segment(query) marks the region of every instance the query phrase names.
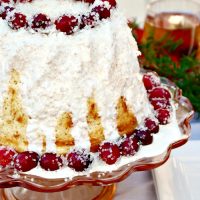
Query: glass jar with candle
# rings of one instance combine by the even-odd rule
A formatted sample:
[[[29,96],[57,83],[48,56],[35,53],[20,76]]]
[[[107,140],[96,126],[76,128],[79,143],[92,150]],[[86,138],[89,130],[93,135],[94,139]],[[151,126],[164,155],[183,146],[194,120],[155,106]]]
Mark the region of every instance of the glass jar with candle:
[[[159,40],[165,36],[169,37],[175,42],[179,40],[181,43],[179,47],[177,48],[175,53],[179,55],[191,53],[191,51],[197,49],[198,43],[197,37],[197,33],[199,29],[200,19],[199,20],[200,14],[200,5],[198,2],[191,0],[155,0],[150,2],[147,6],[147,13],[144,30],[143,42],[145,42],[150,34],[152,34],[155,40]],[[166,41],[167,43],[167,38]]]

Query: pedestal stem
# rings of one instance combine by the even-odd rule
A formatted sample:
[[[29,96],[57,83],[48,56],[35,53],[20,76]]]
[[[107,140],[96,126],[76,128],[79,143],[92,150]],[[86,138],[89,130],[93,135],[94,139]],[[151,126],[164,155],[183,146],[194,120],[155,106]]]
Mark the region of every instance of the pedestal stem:
[[[78,186],[71,189],[69,189],[65,191],[52,193],[42,193],[33,191],[18,187],[14,188],[1,189],[0,192],[0,199],[5,200],[53,200],[57,199],[62,200],[73,200],[77,199],[86,200],[112,200],[116,190],[116,185],[106,186],[107,187],[96,186],[92,186],[84,185],[82,186]]]

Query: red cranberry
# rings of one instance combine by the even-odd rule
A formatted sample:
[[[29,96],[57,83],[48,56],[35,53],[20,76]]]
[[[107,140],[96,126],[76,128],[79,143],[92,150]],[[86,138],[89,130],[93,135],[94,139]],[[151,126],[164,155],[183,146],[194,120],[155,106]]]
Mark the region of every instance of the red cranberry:
[[[68,166],[78,172],[81,172],[87,169],[92,162],[92,159],[90,154],[88,154],[83,150],[81,151],[79,150],[75,150],[73,151],[67,155],[67,158]]]
[[[4,168],[12,164],[10,163],[12,162],[15,155],[16,154],[15,151],[12,150],[5,147],[1,147],[3,148],[0,148],[0,166]]]
[[[101,0],[104,2],[108,2],[111,6],[111,7],[115,7],[116,5],[116,0]]]
[[[158,133],[159,131],[159,124],[153,120],[149,118],[146,118],[145,121],[145,126],[148,130],[150,133]]]
[[[120,145],[120,151],[121,155],[127,156],[131,156],[135,155],[135,154],[139,149],[139,142],[137,138],[129,137],[125,138],[124,138]]]
[[[32,2],[34,0],[19,0],[21,3]]]
[[[78,19],[76,17],[72,16],[63,15],[63,16],[59,18],[59,19],[55,21],[56,29],[62,32],[64,32],[69,35],[73,33],[76,26],[77,28],[78,24]]]
[[[152,143],[153,141],[153,137],[148,130],[142,130],[138,129],[134,131],[135,133],[136,138],[138,138],[138,139],[141,143],[143,145],[148,145]]]
[[[169,123],[170,115],[170,111],[167,109],[160,109],[158,110],[157,111],[157,118],[160,124],[165,125]]]
[[[14,0],[15,4],[17,2],[24,3],[28,2],[32,2],[32,0]]]
[[[109,10],[106,6],[105,8],[105,5],[99,5],[95,7],[92,9],[92,13],[93,12],[99,15],[99,19],[102,20],[103,19],[110,18],[110,13],[111,15],[110,8]]]
[[[155,110],[157,110],[161,108],[170,108],[170,104],[169,100],[165,99],[153,99],[152,98],[151,103]]]
[[[44,14],[38,14],[33,17],[32,26],[33,29],[38,29],[40,28],[45,29],[49,26],[51,21],[50,18],[49,18]]]
[[[94,27],[97,21],[97,17],[94,13],[90,13],[87,17],[87,15],[82,15],[81,20],[80,29],[82,29],[86,26],[88,26],[92,28]]]
[[[170,93],[167,89],[160,87],[156,88],[153,89],[153,90],[149,92],[149,98],[150,100],[155,99],[164,99],[169,100],[171,98],[171,94]]]
[[[40,166],[47,171],[53,171],[57,170],[63,166],[63,161],[61,157],[54,153],[46,153],[42,155],[40,161]]]
[[[81,0],[83,1],[86,3],[90,3],[91,4],[95,2],[95,0]],[[79,1],[80,1],[80,0],[79,0]]]
[[[15,157],[14,161],[14,165],[15,169],[19,170],[17,171],[21,171],[24,172],[29,171],[37,166],[39,159],[39,155],[35,152],[26,151],[21,153],[20,153]]]
[[[120,156],[120,152],[119,147],[115,144],[111,144],[113,143],[105,142],[107,143],[103,143],[99,148],[99,154],[102,160],[108,164],[111,165],[115,163],[118,159]]]
[[[87,3],[93,4],[95,0],[82,0]]]
[[[20,13],[15,13],[13,17],[10,22],[10,26],[14,29],[17,29],[15,30],[25,27],[27,27],[27,23],[26,16]]]
[[[10,0],[0,0],[0,3],[10,3],[12,1]]]
[[[13,11],[15,9],[13,7],[7,6],[4,8],[4,11],[0,13],[0,16],[2,19],[6,19],[8,13]]]
[[[90,4],[94,3],[95,0],[75,0],[78,1],[84,1],[85,3],[89,3]]]
[[[143,82],[145,87],[147,91],[151,90],[155,87],[160,86],[160,81],[158,77],[157,77],[153,74],[145,74],[143,77]]]
[[[102,0],[102,2],[108,2],[111,6],[115,7],[113,6],[116,6],[116,0]],[[85,1],[83,2],[92,4],[96,1],[94,0],[75,0],[78,1]]]

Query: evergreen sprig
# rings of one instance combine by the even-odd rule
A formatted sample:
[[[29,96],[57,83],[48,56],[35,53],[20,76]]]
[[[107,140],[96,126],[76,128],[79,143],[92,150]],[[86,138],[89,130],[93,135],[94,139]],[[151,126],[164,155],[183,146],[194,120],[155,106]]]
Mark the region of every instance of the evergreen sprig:
[[[150,33],[148,37],[145,42],[139,45],[139,47],[143,55],[141,62],[143,67],[149,69],[155,70],[159,75],[164,76],[168,78],[175,83],[178,87],[182,89],[183,95],[189,98],[197,112],[200,113],[200,62],[196,58],[195,51],[189,55],[182,55],[177,59],[179,60],[175,60],[171,55],[175,54],[177,49],[182,43],[181,39],[175,42],[172,37],[171,40],[167,35],[157,40],[154,39],[153,33]]]

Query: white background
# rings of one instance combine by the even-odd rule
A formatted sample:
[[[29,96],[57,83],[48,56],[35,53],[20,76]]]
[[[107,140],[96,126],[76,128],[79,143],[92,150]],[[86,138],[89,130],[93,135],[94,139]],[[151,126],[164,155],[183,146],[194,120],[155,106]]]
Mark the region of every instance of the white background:
[[[128,18],[137,18],[137,21],[141,24],[143,24],[145,18],[146,12],[145,14],[146,8],[147,3],[151,1],[152,0],[117,0],[118,4],[123,11],[127,17]],[[192,1],[196,1],[200,3],[200,0],[194,0]],[[187,0],[190,1],[192,0]]]
[[[118,0],[118,3],[120,7],[123,11],[126,14],[127,18],[137,18],[137,19],[139,23],[143,23],[144,21],[145,15],[146,5],[149,0]]]

